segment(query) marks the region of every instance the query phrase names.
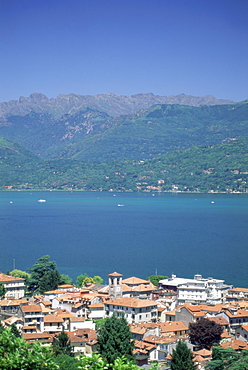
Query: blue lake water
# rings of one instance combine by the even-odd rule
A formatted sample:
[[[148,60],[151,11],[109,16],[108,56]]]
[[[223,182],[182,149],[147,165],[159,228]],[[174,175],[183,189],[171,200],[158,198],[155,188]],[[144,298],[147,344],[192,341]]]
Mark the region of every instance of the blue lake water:
[[[152,274],[169,275],[173,273],[178,276],[191,278],[194,274],[199,273],[206,277],[222,278],[235,286],[248,286],[248,194],[188,194],[114,193],[90,192],[0,192],[0,246],[1,250],[0,271],[5,272],[14,268],[25,270],[33,265],[38,258],[48,254],[55,261],[60,272],[67,274],[74,279],[80,274],[86,272],[89,276],[100,275],[107,281],[107,275],[115,270],[122,273],[124,277],[136,276],[144,278]],[[39,203],[38,199],[46,199],[45,203]]]

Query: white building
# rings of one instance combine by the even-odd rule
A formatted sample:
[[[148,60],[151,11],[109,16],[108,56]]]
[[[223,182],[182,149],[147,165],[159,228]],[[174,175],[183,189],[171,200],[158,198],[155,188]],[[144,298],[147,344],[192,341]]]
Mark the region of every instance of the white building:
[[[145,322],[156,322],[158,317],[157,303],[155,301],[135,298],[127,297],[122,298],[112,299],[104,302],[106,317],[111,317],[114,313],[118,317],[122,317],[122,314],[130,325],[132,323]]]
[[[159,285],[160,289],[163,289],[176,292],[177,294],[177,304],[183,304],[187,302],[198,304],[218,304],[226,302],[226,297],[228,290],[232,288],[232,286],[224,284],[224,280],[215,279],[211,277],[207,278],[202,278],[202,275],[194,275],[194,279],[181,278],[177,278],[176,275],[172,275],[172,277],[168,279],[160,280]]]
[[[18,299],[24,297],[25,279],[19,277],[15,277],[0,273],[0,284],[1,282],[4,286],[6,290],[5,298],[11,298]]]

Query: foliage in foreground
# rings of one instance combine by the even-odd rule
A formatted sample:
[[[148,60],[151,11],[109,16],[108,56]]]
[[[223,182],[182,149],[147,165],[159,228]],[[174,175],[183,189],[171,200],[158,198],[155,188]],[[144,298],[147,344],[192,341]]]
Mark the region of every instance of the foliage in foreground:
[[[205,365],[206,370],[248,370],[248,351],[246,350],[238,351],[231,349],[225,349],[221,347],[217,346],[214,346],[212,352],[212,360],[208,363]]]
[[[91,358],[84,355],[75,358],[65,353],[68,351],[54,351],[54,347],[45,347],[38,343],[28,343],[23,337],[18,337],[12,332],[10,328],[6,329],[2,329],[0,332],[0,370],[41,370],[45,369],[50,370],[78,370],[76,369],[87,370],[138,370],[139,368],[133,361],[128,359],[124,356],[117,356],[111,364],[99,354],[93,353]],[[155,363],[150,370],[157,370],[158,368]],[[67,348],[67,341],[64,348]]]
[[[42,347],[39,343],[30,344],[25,341],[22,337],[16,337],[12,334],[10,329],[4,329],[0,335],[0,369],[7,370],[19,369],[26,370],[44,370],[42,369],[52,370],[59,369],[53,360],[54,356],[51,349],[46,347]]]
[[[69,356],[73,356],[73,353],[71,343],[67,334],[64,330],[57,336],[57,339],[55,336],[53,343],[53,350],[56,356],[63,354],[65,354]]]

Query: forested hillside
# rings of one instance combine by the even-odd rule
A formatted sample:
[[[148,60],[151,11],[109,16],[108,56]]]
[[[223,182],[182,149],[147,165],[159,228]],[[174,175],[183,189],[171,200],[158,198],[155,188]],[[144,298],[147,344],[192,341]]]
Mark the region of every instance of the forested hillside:
[[[186,150],[171,152],[150,160],[116,161],[101,163],[93,163],[70,160],[56,160],[44,161],[18,146],[5,140],[0,140],[0,188],[5,190],[10,189],[38,190],[42,189],[57,190],[78,190],[127,191],[186,191],[207,192],[211,191],[222,192],[243,192],[248,191],[248,138],[247,139],[233,140],[223,144],[205,147],[193,147]]]
[[[91,162],[95,161],[102,162],[117,160],[137,160],[154,158],[168,152],[185,149],[198,145],[211,145],[220,144],[230,138],[237,138],[248,137],[248,101],[234,104],[195,107],[179,105],[167,105],[163,104],[153,106],[147,110],[114,118],[103,112],[89,107],[81,111],[64,115],[56,120],[52,114],[31,112],[26,115],[10,115],[5,123],[0,126],[0,135],[6,139],[16,142],[43,158],[48,159],[74,159]]]

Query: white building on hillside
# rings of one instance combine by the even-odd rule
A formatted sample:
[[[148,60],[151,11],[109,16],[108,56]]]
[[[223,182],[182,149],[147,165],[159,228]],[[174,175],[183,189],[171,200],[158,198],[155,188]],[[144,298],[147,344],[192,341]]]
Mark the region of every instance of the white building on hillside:
[[[183,304],[187,302],[198,304],[218,304],[226,302],[226,297],[228,290],[232,288],[232,286],[224,284],[224,280],[215,279],[211,277],[207,278],[202,278],[202,275],[194,275],[194,279],[178,278],[173,274],[171,278],[162,280],[159,283],[159,288],[167,290],[177,292],[177,304]]]
[[[130,325],[131,323],[148,322],[156,322],[158,317],[157,303],[155,301],[128,297],[120,298],[107,300],[104,302],[106,317],[111,317],[114,313],[118,317],[122,317],[122,314]]]
[[[11,298],[18,299],[24,297],[25,290],[24,292],[25,284],[25,279],[18,277],[11,276],[1,273],[0,274],[0,284],[1,282],[4,286],[6,290],[5,298]]]

